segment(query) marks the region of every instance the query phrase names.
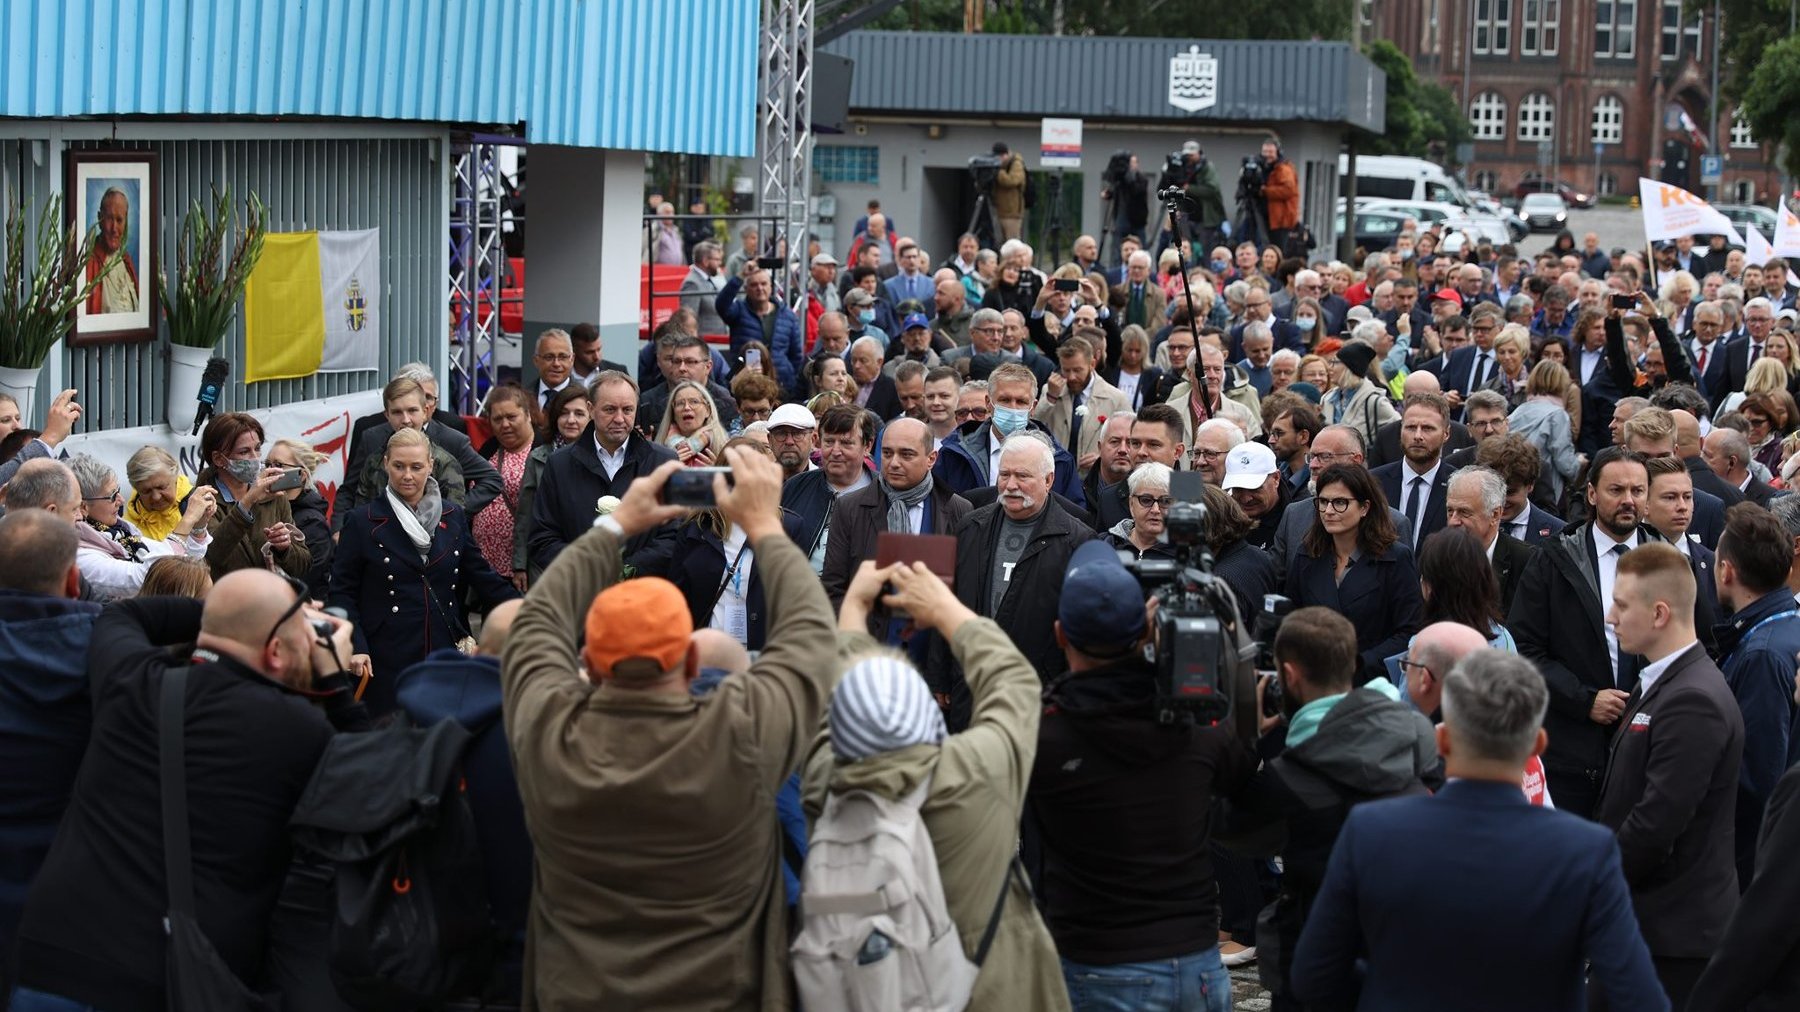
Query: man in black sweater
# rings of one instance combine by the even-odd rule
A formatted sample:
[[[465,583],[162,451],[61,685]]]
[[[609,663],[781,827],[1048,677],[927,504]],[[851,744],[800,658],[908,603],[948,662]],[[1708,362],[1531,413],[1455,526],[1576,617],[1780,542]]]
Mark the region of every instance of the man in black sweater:
[[[186,666],[184,738],[195,912],[198,924],[230,970],[243,982],[260,978],[277,898],[289,869],[288,821],[334,729],[366,730],[367,714],[350,689],[351,625],[310,608],[282,578],[265,570],[240,570],[221,578],[204,602],[182,598],[145,598],[119,601],[95,621],[88,663],[95,704],[92,734],[59,835],[27,898],[18,932],[18,992],[12,998],[56,1008],[45,995],[116,1012],[153,1012],[167,1007],[163,918],[170,905],[164,859],[158,736],[161,688],[167,671]],[[335,627],[328,647],[317,642],[308,621],[327,621]]]
[[[1149,632],[1136,580],[1103,542],[1089,542],[1076,550],[1069,564],[1054,634],[1070,669],[1048,688],[1027,810],[1041,846],[1040,898],[1072,994],[1093,982],[1116,985],[1125,978],[1154,977],[1156,989],[1192,994],[1195,978],[1207,990],[1228,995],[1229,978],[1218,953],[1219,905],[1211,858],[1211,796],[1234,793],[1248,781],[1256,761],[1226,727],[1157,721],[1155,669],[1140,650]]]

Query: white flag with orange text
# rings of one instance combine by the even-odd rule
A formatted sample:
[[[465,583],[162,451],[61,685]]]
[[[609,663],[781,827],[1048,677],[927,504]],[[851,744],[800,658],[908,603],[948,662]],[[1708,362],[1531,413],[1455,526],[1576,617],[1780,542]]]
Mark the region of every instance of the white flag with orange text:
[[[1777,226],[1775,231],[1773,247],[1775,255],[1783,257],[1800,257],[1800,216],[1788,207],[1784,196],[1778,203],[1777,212]]]
[[[1735,244],[1742,246],[1744,241],[1729,218],[1714,208],[1704,199],[1684,189],[1646,177],[1640,177],[1640,195],[1647,243],[1686,236],[1719,234],[1727,236]]]

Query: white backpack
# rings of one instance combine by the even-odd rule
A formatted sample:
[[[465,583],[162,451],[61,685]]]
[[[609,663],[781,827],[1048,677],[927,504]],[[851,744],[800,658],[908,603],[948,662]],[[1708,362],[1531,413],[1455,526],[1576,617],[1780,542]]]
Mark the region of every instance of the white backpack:
[[[919,812],[932,782],[928,780],[902,801],[892,802],[862,790],[828,795],[823,813],[813,827],[803,873],[800,906],[803,928],[790,949],[801,1005],[808,1012],[954,1012],[965,1008],[1005,902],[1006,880],[975,961],[966,958],[957,927],[949,916],[934,848]]]

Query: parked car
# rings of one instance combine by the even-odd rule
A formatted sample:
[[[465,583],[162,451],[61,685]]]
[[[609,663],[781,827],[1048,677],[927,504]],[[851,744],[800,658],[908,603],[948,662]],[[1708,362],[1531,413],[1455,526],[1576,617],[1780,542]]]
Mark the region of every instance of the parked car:
[[[1516,242],[1525,238],[1530,232],[1529,227],[1515,210],[1487,193],[1479,191],[1469,191],[1469,196],[1477,209],[1486,211],[1505,222],[1512,240]]]
[[[1357,208],[1399,210],[1414,216],[1422,226],[1440,222],[1445,229],[1469,232],[1496,245],[1501,245],[1513,241],[1513,237],[1503,218],[1454,204],[1437,202],[1358,197]]]
[[[1755,228],[1765,239],[1772,243],[1778,220],[1775,210],[1757,205],[1743,204],[1713,204],[1714,208],[1728,217],[1742,231],[1746,228]]]
[[[1596,201],[1592,194],[1578,190],[1569,183],[1559,180],[1553,183],[1539,178],[1527,178],[1515,186],[1513,193],[1515,199],[1522,200],[1525,196],[1535,193],[1554,193],[1561,197],[1567,206],[1579,208],[1592,208]]]
[[[1567,225],[1568,208],[1563,198],[1555,192],[1526,193],[1520,200],[1520,213],[1533,231],[1559,231]]]

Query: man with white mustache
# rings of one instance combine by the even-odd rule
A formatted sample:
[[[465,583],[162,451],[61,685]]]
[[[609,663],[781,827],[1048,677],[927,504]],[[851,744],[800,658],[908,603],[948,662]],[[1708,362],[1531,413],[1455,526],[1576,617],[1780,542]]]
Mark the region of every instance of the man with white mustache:
[[[997,501],[971,511],[958,529],[954,585],[958,599],[979,615],[993,619],[1031,661],[1045,681],[1063,673],[1067,664],[1053,634],[1064,576],[1076,547],[1095,536],[1092,529],[1063,509],[1051,493],[1055,472],[1054,454],[1047,435],[1026,429],[1005,438],[995,469]],[[966,726],[970,716],[970,693],[944,642],[935,642],[925,670],[953,733]]]

